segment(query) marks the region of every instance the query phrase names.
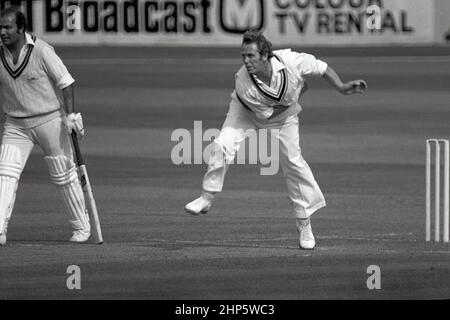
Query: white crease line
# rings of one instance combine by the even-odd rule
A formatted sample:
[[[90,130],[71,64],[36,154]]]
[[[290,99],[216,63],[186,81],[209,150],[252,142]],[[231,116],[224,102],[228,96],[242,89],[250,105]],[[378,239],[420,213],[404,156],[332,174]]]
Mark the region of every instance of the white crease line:
[[[389,233],[385,234],[375,234],[370,237],[358,236],[351,236],[349,237],[337,235],[322,236],[318,236],[319,239],[340,240],[349,240],[370,241],[383,241],[387,242],[391,241],[404,242],[416,242],[419,240],[415,239],[406,239],[405,237],[414,235],[412,234],[414,233]]]
[[[263,238],[253,239],[243,239],[239,240],[233,239],[227,239],[216,241],[204,241],[182,240],[154,239],[141,238],[142,241],[151,241],[159,243],[176,244],[185,244],[208,245],[224,245],[255,246],[259,245],[248,244],[251,243],[278,241],[292,240],[297,237],[293,236],[291,237]],[[388,233],[390,234],[378,234],[373,237],[347,237],[338,235],[320,236],[316,236],[317,239],[330,240],[346,240],[357,241],[394,242],[416,242],[420,241],[416,239],[394,238],[388,238],[391,237],[398,237],[403,236],[412,235],[412,233],[404,234]]]
[[[449,251],[435,250],[431,248],[427,250],[417,250],[413,248],[410,249],[398,250],[379,248],[360,248],[348,247],[344,248],[337,246],[317,246],[314,251],[299,251],[308,254],[309,256],[315,252],[333,252],[343,254],[351,253],[355,255],[364,254],[400,254],[404,253],[425,254],[449,254]],[[241,243],[232,243],[212,242],[178,241],[174,242],[167,240],[162,241],[156,241],[160,243],[177,244],[183,244],[211,246],[219,246],[224,245],[230,247],[241,248],[264,249],[285,249],[294,250],[295,252],[299,252],[298,246],[285,246],[249,244]]]
[[[242,247],[265,248],[273,248],[294,249],[298,249],[295,246],[267,245],[262,246],[257,244],[249,244],[244,241],[239,241],[233,240],[236,242],[231,242],[231,240],[221,241],[190,241],[176,240],[154,239],[146,239],[142,238],[139,240],[154,242],[162,244],[170,244],[175,245],[179,244],[192,245],[215,246],[221,246],[221,245],[237,247]]]
[[[389,239],[377,238],[357,237],[341,237],[338,236],[334,237],[315,237],[320,239],[337,240],[344,240],[357,241],[361,241],[388,242],[416,242],[419,240],[415,239]]]
[[[181,57],[179,58],[106,58],[73,58],[65,59],[65,64],[76,65],[162,65],[186,65],[186,62],[193,63],[197,63],[207,65],[240,65],[241,61],[239,58],[235,59],[200,58],[196,59],[188,59]],[[326,61],[338,63],[391,63],[401,63],[424,62],[431,63],[450,62],[450,56],[382,56],[380,57],[323,57],[322,59]]]
[[[388,233],[378,234],[374,234],[371,236],[378,237],[382,237],[389,236],[394,237],[398,236],[413,235],[413,233],[411,232],[407,233]]]
[[[236,241],[236,240],[215,241],[191,241],[159,239],[147,239],[141,238],[142,241],[152,241],[163,244],[185,244],[192,245],[215,246],[219,246],[223,245],[228,246],[243,248],[278,249],[292,249],[298,252],[298,246],[284,246],[252,244],[244,243],[249,240]],[[317,246],[316,251],[322,252],[326,251],[331,252],[331,251],[339,253],[368,254],[366,253],[375,254],[373,253],[386,254],[415,253],[416,254],[450,254],[450,251],[434,250],[432,248],[424,250],[408,249],[400,250],[373,248],[364,248],[364,252],[360,252],[361,248],[354,249],[353,247],[349,247],[342,250],[341,247],[336,245],[337,246]],[[355,238],[341,238],[342,240],[375,241],[388,241],[411,242],[416,242],[419,240],[381,239]],[[254,239],[251,241],[266,241],[282,239],[283,240],[293,240],[290,236],[289,238],[258,239]],[[313,253],[313,251],[305,251],[305,253]],[[320,239],[323,237],[315,237]],[[330,236],[333,237],[340,237],[338,236]],[[235,241],[235,243],[231,242]]]

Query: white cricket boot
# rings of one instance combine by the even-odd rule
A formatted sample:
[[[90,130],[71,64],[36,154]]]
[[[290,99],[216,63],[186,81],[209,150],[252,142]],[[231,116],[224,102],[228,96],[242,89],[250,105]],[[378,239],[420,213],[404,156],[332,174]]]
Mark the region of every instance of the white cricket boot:
[[[4,246],[6,243],[6,233],[2,233],[1,235],[0,233],[0,246]]]
[[[90,234],[90,230],[85,230],[81,229],[79,230],[74,230],[73,233],[72,237],[70,238],[70,242],[82,243],[87,241],[89,239],[91,232]]]
[[[301,249],[305,249],[309,250],[314,249],[316,242],[315,244],[315,239],[312,231],[310,219],[309,218],[307,219],[297,219],[296,222],[297,229],[299,233],[299,245]]]
[[[201,196],[198,198],[189,203],[185,206],[185,211],[193,215],[199,215],[200,213],[205,214],[209,211],[212,206],[212,203],[214,199],[214,194],[213,194],[209,192],[203,192]]]
[[[0,246],[4,246],[6,243],[7,239],[7,235],[8,221],[9,221],[8,219],[4,221],[4,224],[3,231],[0,235]]]

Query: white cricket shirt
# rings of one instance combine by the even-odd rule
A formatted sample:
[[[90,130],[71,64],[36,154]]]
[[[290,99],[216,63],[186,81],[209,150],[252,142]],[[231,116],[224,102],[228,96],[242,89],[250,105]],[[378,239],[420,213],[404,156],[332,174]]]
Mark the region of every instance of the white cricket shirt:
[[[60,109],[62,105],[62,98],[60,90],[70,85],[75,81],[69,73],[66,67],[50,45],[43,41],[25,32],[25,43],[21,50],[19,58],[16,64],[14,64],[12,54],[4,45],[0,44],[0,86],[3,97],[3,109],[7,116],[18,118],[25,118],[48,114]]]
[[[235,76],[235,89],[232,94],[232,103],[238,103],[242,105],[253,112],[257,118],[261,120],[269,118],[277,106],[288,106],[288,109],[274,118],[284,118],[288,116],[296,114],[301,111],[301,107],[298,102],[299,97],[305,81],[304,77],[312,75],[322,75],[326,72],[327,64],[310,54],[294,52],[288,49],[273,51],[274,55],[270,61],[273,69],[270,87],[264,83],[255,76],[249,74],[245,66],[242,66]]]

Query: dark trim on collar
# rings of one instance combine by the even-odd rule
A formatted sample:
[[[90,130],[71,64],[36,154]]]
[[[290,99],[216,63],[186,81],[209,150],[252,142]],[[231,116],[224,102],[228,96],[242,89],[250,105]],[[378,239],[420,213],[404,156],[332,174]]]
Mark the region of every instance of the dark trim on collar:
[[[282,100],[287,90],[288,84],[288,82],[286,68],[280,70],[281,74],[281,82],[280,89],[276,95],[273,94],[264,89],[256,80],[250,73],[249,76],[253,82],[259,92],[266,98],[270,100],[274,101],[278,103]],[[275,58],[281,63],[282,63],[281,59],[278,56],[274,55]]]
[[[2,46],[0,50],[0,58],[3,64],[3,65],[10,75],[15,79],[17,79],[22,73],[28,64],[31,54],[34,48],[34,46],[33,45],[29,45],[27,49],[27,52],[25,57],[21,64],[19,65],[17,69],[14,70],[8,63],[5,56],[4,51],[4,47]],[[37,37],[33,36],[32,37],[33,41],[35,41]]]

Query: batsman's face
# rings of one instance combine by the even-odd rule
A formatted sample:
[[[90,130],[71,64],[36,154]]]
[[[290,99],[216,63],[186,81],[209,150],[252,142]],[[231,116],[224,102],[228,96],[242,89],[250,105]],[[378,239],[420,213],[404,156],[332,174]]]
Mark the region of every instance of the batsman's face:
[[[20,39],[23,35],[23,30],[19,30],[17,27],[16,21],[15,20],[15,16],[11,15],[7,15],[5,16],[0,18],[0,38],[2,42],[5,46],[10,46],[16,44]]]
[[[243,44],[242,47],[241,53],[244,65],[250,74],[258,74],[265,71],[268,59],[267,55],[262,55],[260,54],[256,43],[250,43],[248,44]]]

